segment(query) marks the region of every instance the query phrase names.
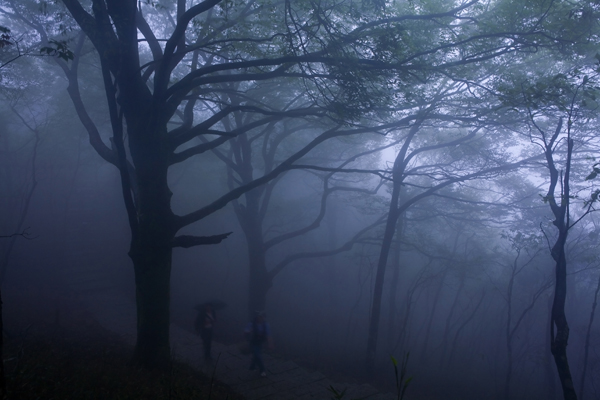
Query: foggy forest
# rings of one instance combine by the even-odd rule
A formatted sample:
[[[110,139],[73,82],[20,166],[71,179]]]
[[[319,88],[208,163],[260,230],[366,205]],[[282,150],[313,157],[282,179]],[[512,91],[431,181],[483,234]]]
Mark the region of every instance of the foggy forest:
[[[0,394],[5,399],[294,399],[520,400],[600,399],[600,215],[600,1],[569,0],[0,0],[0,329]]]

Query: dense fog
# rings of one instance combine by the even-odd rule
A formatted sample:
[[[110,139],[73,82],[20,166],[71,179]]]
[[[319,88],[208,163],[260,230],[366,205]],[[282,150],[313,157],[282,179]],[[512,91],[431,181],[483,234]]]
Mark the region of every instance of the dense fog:
[[[169,322],[193,333],[198,303],[221,301],[214,329],[215,343],[243,344],[243,329],[257,311],[264,311],[272,333],[271,353],[340,382],[370,383],[383,392],[398,391],[394,363],[406,362],[408,399],[600,399],[600,324],[596,309],[600,286],[600,221],[597,216],[599,123],[598,10],[597,2],[520,2],[384,1],[184,1],[130,2],[66,0],[62,2],[1,1],[0,88],[0,256],[5,336],[14,337],[36,318],[17,324],[19,309],[10,300],[24,297],[57,320],[73,304],[85,304],[95,293],[119,293],[138,305],[136,344],[130,355],[138,366],[153,366],[179,350],[169,343]]]

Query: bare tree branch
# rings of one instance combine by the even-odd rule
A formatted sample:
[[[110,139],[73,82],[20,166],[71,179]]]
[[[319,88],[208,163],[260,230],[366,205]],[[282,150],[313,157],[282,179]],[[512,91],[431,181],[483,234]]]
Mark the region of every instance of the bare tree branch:
[[[228,237],[233,232],[228,232],[228,233],[216,235],[208,236],[201,236],[183,235],[177,236],[173,239],[172,243],[172,247],[177,247],[188,248],[201,245],[206,245],[217,244]]]

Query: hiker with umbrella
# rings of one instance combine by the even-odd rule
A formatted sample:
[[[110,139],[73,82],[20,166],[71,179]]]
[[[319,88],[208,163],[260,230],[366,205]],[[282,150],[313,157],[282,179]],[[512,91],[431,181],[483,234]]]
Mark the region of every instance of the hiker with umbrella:
[[[194,325],[196,331],[200,336],[203,342],[204,356],[205,363],[212,362],[211,348],[213,336],[213,328],[216,321],[216,315],[215,310],[225,308],[226,304],[221,301],[209,301],[197,305],[195,308],[198,312]]]

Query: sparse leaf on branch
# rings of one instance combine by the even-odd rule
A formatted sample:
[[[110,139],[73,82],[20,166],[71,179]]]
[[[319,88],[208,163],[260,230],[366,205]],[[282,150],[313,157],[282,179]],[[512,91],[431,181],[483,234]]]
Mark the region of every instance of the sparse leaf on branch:
[[[66,61],[73,60],[75,54],[69,49],[66,41],[60,41],[52,39],[49,42],[49,46],[45,46],[40,48],[40,53],[43,55],[53,56],[57,57]]]

